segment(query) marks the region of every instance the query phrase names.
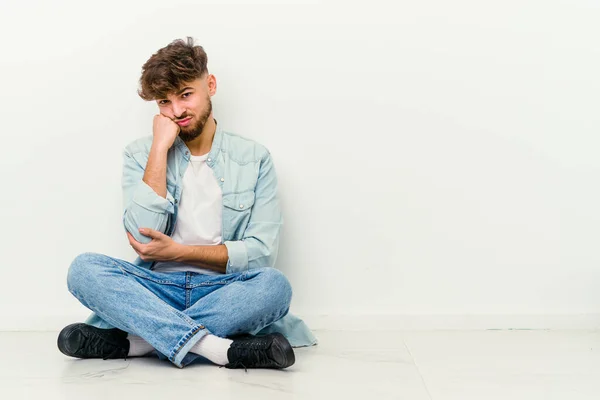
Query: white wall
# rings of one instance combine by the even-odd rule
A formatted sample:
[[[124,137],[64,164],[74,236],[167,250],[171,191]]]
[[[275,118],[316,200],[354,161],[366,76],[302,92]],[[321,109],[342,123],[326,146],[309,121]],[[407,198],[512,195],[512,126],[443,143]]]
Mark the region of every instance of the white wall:
[[[0,204],[3,289],[0,293],[0,329],[58,329],[65,323],[84,319],[89,313],[66,289],[66,272],[73,257],[87,250],[133,260],[136,254],[129,246],[121,224],[121,151],[127,143],[150,132],[156,105],[139,99],[136,91],[142,64],[157,50],[177,38],[193,35],[209,54],[209,71],[217,76],[218,90],[213,100],[215,116],[225,129],[259,140],[271,150],[278,173],[285,221],[278,264],[295,286],[292,310],[317,328],[335,320],[362,325],[378,313],[380,322],[433,314],[459,325],[470,315],[486,316],[484,326],[508,325],[511,315],[538,315],[537,326],[545,327],[539,316],[566,315],[565,327],[587,313],[586,325],[596,325],[600,311],[600,217],[599,160],[600,98],[600,9],[595,1],[517,1],[311,2],[224,2],[104,1],[93,5],[81,1],[0,2],[0,111],[0,177],[3,188]],[[534,320],[518,319],[526,327]]]

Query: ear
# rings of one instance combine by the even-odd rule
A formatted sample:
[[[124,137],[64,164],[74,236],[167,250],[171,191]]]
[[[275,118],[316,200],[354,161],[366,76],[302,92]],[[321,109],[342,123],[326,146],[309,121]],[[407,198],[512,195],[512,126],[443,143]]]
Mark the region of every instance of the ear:
[[[217,87],[217,83],[216,78],[213,74],[209,74],[207,80],[208,92],[210,96],[214,96],[216,93]]]

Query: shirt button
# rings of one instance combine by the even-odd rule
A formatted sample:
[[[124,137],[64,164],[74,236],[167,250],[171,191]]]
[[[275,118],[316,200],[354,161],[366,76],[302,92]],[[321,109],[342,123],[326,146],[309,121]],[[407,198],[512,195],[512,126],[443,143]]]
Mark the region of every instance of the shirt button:
[[[185,151],[187,152],[184,154],[189,155],[189,151]]]
[[[244,208],[244,205],[242,204],[241,203],[240,208]]]
[[[208,161],[211,161],[211,158],[208,158]]]
[[[224,178],[219,179],[222,181],[220,182],[224,182]]]

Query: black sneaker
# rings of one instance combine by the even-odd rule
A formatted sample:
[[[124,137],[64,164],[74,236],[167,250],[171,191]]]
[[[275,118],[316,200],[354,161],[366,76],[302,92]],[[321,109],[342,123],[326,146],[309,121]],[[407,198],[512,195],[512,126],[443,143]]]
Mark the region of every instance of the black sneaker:
[[[101,358],[104,360],[109,359],[126,358],[129,352],[130,344],[127,338],[128,333],[117,328],[109,329],[102,329],[83,323],[74,323],[63,328],[58,337],[57,344],[60,351],[64,354],[68,356],[80,358]]]
[[[247,373],[247,368],[272,368],[279,369],[286,368],[294,364],[295,358],[292,347],[286,338],[280,333],[274,333],[263,336],[258,336],[244,335],[238,339],[235,339],[231,344],[227,354],[229,363],[224,366],[230,369],[244,367]]]

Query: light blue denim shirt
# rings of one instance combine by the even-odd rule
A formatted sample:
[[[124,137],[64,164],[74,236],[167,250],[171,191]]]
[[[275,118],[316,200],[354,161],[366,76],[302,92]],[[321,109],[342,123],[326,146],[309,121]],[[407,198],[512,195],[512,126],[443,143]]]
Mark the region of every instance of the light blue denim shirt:
[[[227,273],[241,272],[256,268],[274,268],[278,253],[280,230],[283,223],[277,192],[277,176],[271,156],[266,147],[251,139],[223,130],[217,122],[214,138],[206,163],[211,168],[222,191],[222,241],[228,251]],[[167,190],[166,199],[160,196],[142,180],[154,136],[150,135],[136,140],[126,146],[123,154],[124,162],[122,179],[124,212],[123,217],[124,228],[139,242],[148,243],[152,239],[139,233],[138,228],[148,227],[172,236],[182,192],[182,179],[190,159],[189,149],[178,135],[167,156]],[[286,316],[259,331],[257,335],[279,332],[285,336],[293,347],[310,346],[318,343],[314,335],[301,319],[288,312]],[[105,329],[113,327],[93,313],[84,322]],[[144,261],[138,256],[133,264],[152,270],[156,261]]]

